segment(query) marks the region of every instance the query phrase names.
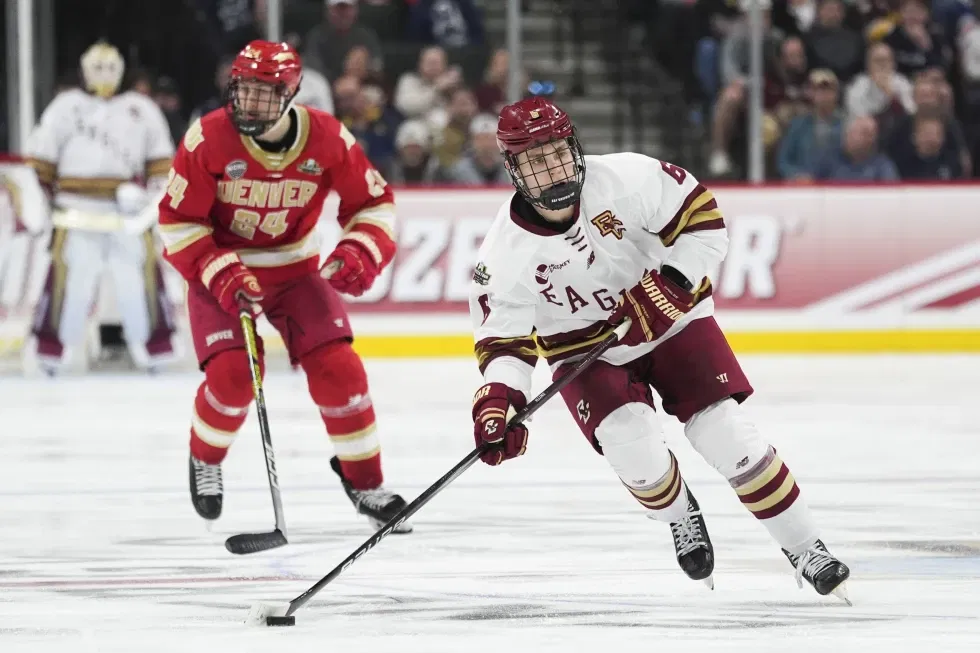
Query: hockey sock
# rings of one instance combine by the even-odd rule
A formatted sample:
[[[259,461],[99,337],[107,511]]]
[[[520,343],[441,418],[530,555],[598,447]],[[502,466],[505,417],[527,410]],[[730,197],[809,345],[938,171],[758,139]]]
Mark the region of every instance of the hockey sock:
[[[248,367],[248,359],[243,349],[233,349],[218,353],[206,363],[204,380],[199,387],[195,398],[191,429],[190,450],[194,457],[209,464],[218,464],[222,462],[238,431],[245,421],[252,398],[251,373]]]
[[[380,448],[372,402],[369,394],[367,377],[361,360],[347,341],[336,341],[318,348],[303,357],[301,364],[306,373],[310,395],[317,405],[345,477],[354,489],[363,490],[377,488],[383,483]]]

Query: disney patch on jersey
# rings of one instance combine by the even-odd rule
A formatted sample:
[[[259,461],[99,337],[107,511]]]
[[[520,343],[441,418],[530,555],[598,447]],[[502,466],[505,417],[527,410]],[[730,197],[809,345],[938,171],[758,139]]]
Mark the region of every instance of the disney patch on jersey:
[[[234,180],[242,179],[247,169],[247,162],[239,158],[228,163],[225,168],[225,172],[228,177]]]
[[[480,285],[485,286],[489,284],[491,278],[484,263],[481,262],[476,265],[473,276],[473,281]]]
[[[316,160],[309,158],[297,166],[298,171],[306,174],[315,175],[322,175],[323,169]]]

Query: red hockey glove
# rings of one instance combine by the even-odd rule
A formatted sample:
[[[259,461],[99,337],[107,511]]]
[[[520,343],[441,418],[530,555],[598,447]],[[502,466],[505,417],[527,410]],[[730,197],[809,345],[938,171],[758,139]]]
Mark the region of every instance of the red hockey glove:
[[[331,286],[339,292],[354,296],[360,296],[370,288],[380,272],[380,268],[365,245],[353,240],[342,240],[329,256],[321,269],[321,275],[328,279]]]
[[[637,285],[630,289],[608,319],[609,324],[618,325],[625,317],[633,320],[628,332],[621,340],[622,345],[634,346],[651,342],[664,335],[677,320],[690,311],[693,306],[694,296],[655,270],[644,276]]]
[[[258,304],[264,297],[264,292],[253,273],[243,264],[235,253],[226,253],[215,258],[204,267],[200,277],[202,281],[224,310],[230,314],[237,316],[243,302],[250,304]]]
[[[526,399],[522,393],[509,387],[502,383],[490,382],[481,387],[474,396],[472,414],[474,422],[475,445],[480,446],[488,442],[496,445],[480,457],[484,463],[495,466],[506,460],[522,455],[526,450],[528,431],[524,425],[507,427],[507,419],[508,409],[512,407],[518,412],[526,406]]]

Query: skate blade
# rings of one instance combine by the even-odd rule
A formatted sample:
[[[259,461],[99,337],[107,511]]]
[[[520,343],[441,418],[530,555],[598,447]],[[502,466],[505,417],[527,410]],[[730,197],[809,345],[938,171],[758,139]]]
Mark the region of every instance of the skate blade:
[[[846,584],[846,582],[839,585],[830,593],[844,602],[850,607],[854,606],[848,595]]]
[[[396,528],[392,530],[392,534],[407,534],[413,532],[413,525],[405,521]],[[385,526],[386,522],[382,522],[374,518],[368,517],[368,521],[375,530],[379,530]]]
[[[713,575],[709,575],[709,576],[701,581],[707,586],[709,590],[714,590],[714,584]]]

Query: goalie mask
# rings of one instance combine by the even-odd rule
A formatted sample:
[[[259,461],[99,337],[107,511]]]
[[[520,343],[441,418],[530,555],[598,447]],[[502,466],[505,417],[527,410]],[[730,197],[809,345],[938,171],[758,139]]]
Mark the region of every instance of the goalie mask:
[[[243,135],[258,136],[272,128],[288,110],[299,88],[302,75],[302,66],[300,56],[293,47],[285,43],[277,43],[254,39],[236,57],[233,63],[225,98],[226,108],[237,130]]]
[[[100,41],[89,47],[83,54],[80,60],[81,70],[84,83],[87,90],[95,95],[105,98],[112,97],[118,90],[122,82],[125,66],[123,59],[119,51],[113,46],[105,42]]]
[[[504,107],[501,111],[497,129],[498,146],[505,157],[505,164],[516,190],[532,205],[549,210],[557,210],[573,206],[580,197],[585,176],[585,164],[584,155],[571,120],[565,112],[544,97],[530,97]]]

